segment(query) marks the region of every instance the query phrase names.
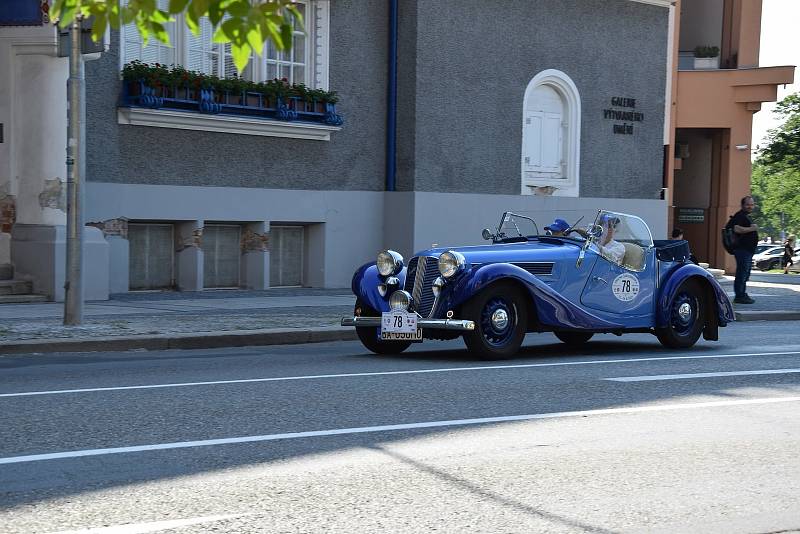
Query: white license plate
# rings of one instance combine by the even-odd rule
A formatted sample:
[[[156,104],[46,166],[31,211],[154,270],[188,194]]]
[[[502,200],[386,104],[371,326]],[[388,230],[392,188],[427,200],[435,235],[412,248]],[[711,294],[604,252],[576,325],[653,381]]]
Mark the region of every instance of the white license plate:
[[[402,311],[391,311],[382,313],[381,331],[380,336],[381,340],[402,340],[415,341],[422,340],[422,331],[417,322],[418,316],[415,314]]]

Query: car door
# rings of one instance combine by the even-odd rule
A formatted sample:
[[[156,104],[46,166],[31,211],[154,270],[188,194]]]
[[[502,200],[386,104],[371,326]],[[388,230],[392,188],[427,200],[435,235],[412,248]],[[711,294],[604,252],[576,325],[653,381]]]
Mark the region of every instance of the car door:
[[[653,308],[653,298],[655,291],[654,249],[650,247],[644,254],[644,265],[642,270],[629,269],[603,257],[599,256],[593,267],[581,296],[581,303],[588,308],[616,314],[631,316],[651,315]]]

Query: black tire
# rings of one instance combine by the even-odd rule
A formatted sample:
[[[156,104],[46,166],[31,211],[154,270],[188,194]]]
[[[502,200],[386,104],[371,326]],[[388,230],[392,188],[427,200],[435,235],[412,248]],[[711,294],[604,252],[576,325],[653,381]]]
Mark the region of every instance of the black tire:
[[[464,318],[475,322],[475,330],[464,333],[464,340],[469,351],[483,359],[491,360],[507,358],[516,354],[525,336],[527,324],[527,298],[516,285],[508,282],[499,282],[489,286],[471,299],[462,308]]]
[[[411,342],[403,341],[381,341],[378,337],[378,327],[356,327],[356,332],[359,339],[366,348],[372,352],[378,354],[399,354],[406,350],[411,344]],[[361,308],[361,315],[368,317],[377,317],[381,314],[364,304],[357,302],[355,308]]]
[[[569,346],[574,347],[578,347],[586,343],[593,337],[593,333],[589,332],[565,331],[556,331],[554,333],[557,338]]]
[[[704,327],[707,308],[703,288],[699,281],[692,279],[688,279],[681,284],[674,296],[669,308],[668,326],[656,329],[656,334],[659,340],[665,347],[682,349],[691,347],[696,343],[700,336]]]
[[[770,262],[767,269],[765,270],[772,270],[777,268],[780,267],[780,260],[775,260]]]

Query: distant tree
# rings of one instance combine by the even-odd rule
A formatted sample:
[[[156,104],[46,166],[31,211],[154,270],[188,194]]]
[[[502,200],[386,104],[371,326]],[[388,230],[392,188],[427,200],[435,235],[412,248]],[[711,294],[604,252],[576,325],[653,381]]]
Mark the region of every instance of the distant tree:
[[[760,149],[753,167],[751,186],[758,207],[754,217],[757,224],[773,235],[777,235],[782,228],[790,234],[800,227],[800,92],[788,96],[778,103],[775,113],[783,118],[783,122],[777,127],[769,131],[766,146]],[[783,214],[783,227],[781,223],[781,214]]]
[[[92,37],[96,41],[100,40],[109,28],[118,29],[123,25],[134,23],[142,37],[145,46],[151,36],[169,45],[170,39],[165,24],[174,19],[174,15],[185,14],[183,19],[188,27],[196,36],[200,32],[200,19],[207,16],[215,30],[213,38],[216,43],[231,43],[232,56],[239,72],[245,68],[253,52],[260,55],[267,40],[272,41],[278,50],[289,50],[292,45],[292,20],[296,20],[302,24],[302,16],[292,0],[169,0],[167,9],[161,9],[157,0],[54,0],[49,11],[49,18],[63,28],[69,26],[76,17],[93,17]]]

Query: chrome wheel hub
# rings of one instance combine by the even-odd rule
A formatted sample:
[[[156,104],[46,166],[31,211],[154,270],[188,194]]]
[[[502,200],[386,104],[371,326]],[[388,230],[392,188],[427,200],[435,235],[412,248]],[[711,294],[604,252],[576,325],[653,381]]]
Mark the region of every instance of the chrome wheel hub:
[[[491,317],[492,326],[497,330],[500,331],[506,328],[509,322],[508,316],[507,312],[503,309],[498,309],[494,311]]]
[[[684,302],[680,305],[678,309],[678,313],[682,321],[688,321],[692,314],[692,309],[689,303]]]

